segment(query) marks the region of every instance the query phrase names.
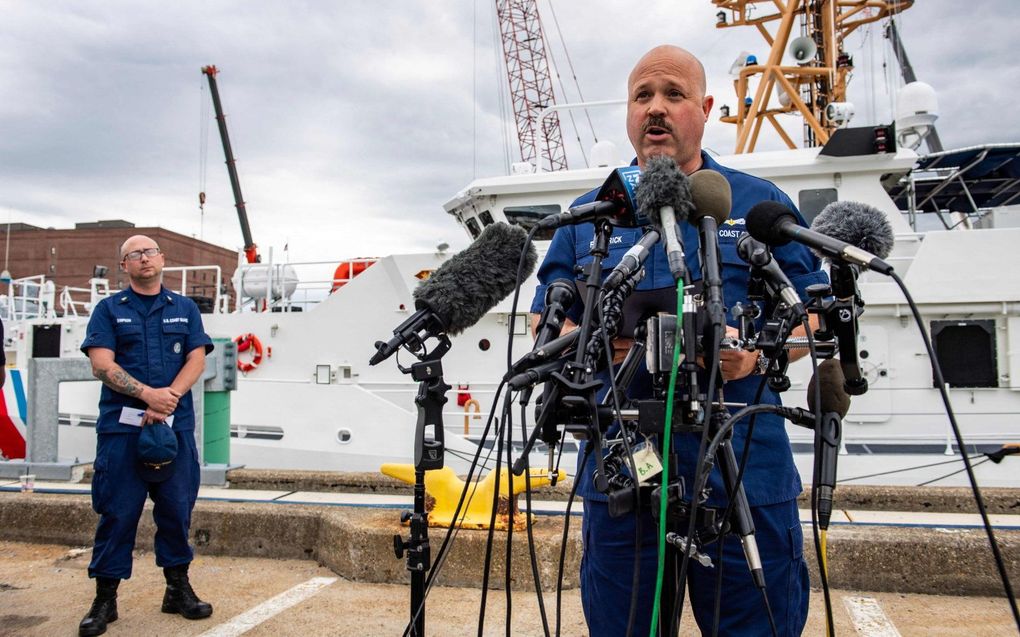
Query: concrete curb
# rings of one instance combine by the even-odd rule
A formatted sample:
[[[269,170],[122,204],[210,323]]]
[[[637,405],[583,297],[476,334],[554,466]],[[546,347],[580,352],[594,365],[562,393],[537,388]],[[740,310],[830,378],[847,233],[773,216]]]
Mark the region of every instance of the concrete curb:
[[[406,535],[408,530],[399,525],[396,511],[351,507],[324,507],[254,503],[198,502],[193,513],[192,540],[197,553],[226,556],[313,559],[351,580],[381,583],[406,583],[410,580],[402,561],[393,554],[392,534]],[[950,529],[910,527],[834,525],[828,535],[830,587],[843,589],[911,593],[1003,596],[1002,588],[983,529]],[[87,499],[76,495],[0,493],[0,539],[90,547],[97,519]],[[460,531],[438,582],[451,586],[480,587],[487,533],[480,531]],[[543,515],[533,529],[543,589],[554,590],[562,532],[562,519]],[[515,591],[533,588],[525,533],[516,532],[514,538],[511,585]],[[1020,582],[1020,531],[997,530],[996,535],[1012,581]],[[579,523],[575,520],[571,525],[566,553],[564,588],[576,588],[581,548]],[[496,533],[489,584],[493,588],[504,587],[505,542],[502,531]],[[142,513],[137,546],[151,551],[155,529],[149,513]],[[820,585],[810,528],[804,527],[804,552],[812,572],[812,583]],[[432,559],[436,557],[446,530],[431,528]]]

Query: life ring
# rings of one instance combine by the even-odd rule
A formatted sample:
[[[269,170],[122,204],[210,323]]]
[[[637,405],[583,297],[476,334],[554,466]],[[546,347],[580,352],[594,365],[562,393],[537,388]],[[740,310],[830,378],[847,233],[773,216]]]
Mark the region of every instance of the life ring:
[[[330,293],[334,292],[345,285],[370,266],[375,263],[376,259],[359,259],[361,260],[346,261],[338,265],[334,273],[333,280],[333,284]]]
[[[237,367],[239,371],[245,374],[255,369],[261,363],[263,354],[263,348],[259,339],[252,332],[235,337],[234,341],[237,345],[238,356]],[[251,361],[242,361],[239,354],[251,349],[253,353]]]

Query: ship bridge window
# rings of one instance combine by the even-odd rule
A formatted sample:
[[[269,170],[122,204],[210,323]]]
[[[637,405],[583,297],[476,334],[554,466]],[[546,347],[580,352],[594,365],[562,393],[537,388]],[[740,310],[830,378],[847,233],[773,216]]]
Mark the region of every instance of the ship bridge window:
[[[484,227],[485,227],[490,225],[495,222],[490,212],[486,210],[479,214],[479,219]]]
[[[475,218],[468,218],[465,220],[465,224],[473,240],[481,234],[481,229],[478,222]]]
[[[946,382],[951,387],[979,388],[984,387],[998,387],[997,358],[995,335],[995,321],[988,319],[980,320],[940,320],[932,321],[930,327],[934,349]]]
[[[816,216],[829,204],[838,201],[838,191],[834,188],[825,188],[821,189],[807,189],[799,191],[798,200],[798,208],[809,226]]]
[[[510,224],[520,226],[529,232],[536,224],[547,216],[559,214],[562,208],[557,203],[547,205],[517,206],[505,207],[503,211]],[[534,240],[550,240],[554,233],[555,229],[544,229],[535,234]]]

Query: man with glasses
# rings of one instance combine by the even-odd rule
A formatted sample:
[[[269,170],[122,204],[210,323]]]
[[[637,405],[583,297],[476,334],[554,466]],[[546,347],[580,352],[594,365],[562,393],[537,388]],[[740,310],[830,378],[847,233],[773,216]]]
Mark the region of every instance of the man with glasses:
[[[103,635],[109,622],[117,620],[116,594],[120,580],[130,578],[137,525],[147,496],[154,501],[153,516],[157,528],[154,544],[157,565],[163,568],[167,586],[161,610],[194,619],[211,616],[212,606],[197,597],[189,584],[188,569],[194,555],[188,542],[191,514],[197,497],[200,475],[194,430],[195,418],[190,387],[200,379],[212,341],[204,332],[198,308],[192,300],[168,290],[160,283],[165,258],[156,243],[145,235],[133,235],[121,247],[121,268],[129,276],[129,287],[102,300],[93,310],[81,349],[90,359],[95,377],[103,382],[97,425],[97,449],[92,486],[93,509],[100,515],[88,574],[97,581],[95,602],[79,625],[79,636]]]

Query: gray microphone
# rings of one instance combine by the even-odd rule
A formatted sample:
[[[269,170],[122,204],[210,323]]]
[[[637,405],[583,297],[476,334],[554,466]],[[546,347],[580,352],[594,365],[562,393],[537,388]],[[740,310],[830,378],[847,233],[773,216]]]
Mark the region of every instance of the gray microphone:
[[[677,231],[677,222],[686,220],[692,208],[690,180],[677,166],[674,160],[670,157],[664,155],[648,158],[635,191],[635,197],[639,211],[661,228],[665,242],[669,267],[675,281],[686,277],[683,246]]]

